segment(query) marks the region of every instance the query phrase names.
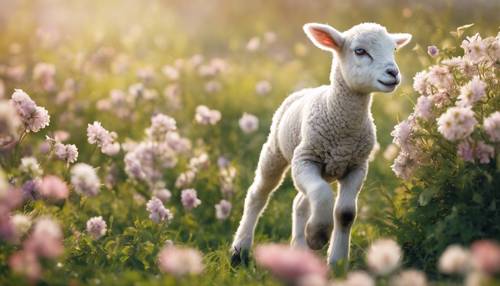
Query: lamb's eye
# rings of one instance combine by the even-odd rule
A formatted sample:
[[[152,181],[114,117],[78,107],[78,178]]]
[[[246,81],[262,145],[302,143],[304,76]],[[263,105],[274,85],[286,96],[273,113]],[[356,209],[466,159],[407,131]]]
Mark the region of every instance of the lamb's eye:
[[[356,48],[354,51],[355,54],[359,56],[362,56],[367,54],[366,50],[362,48]]]

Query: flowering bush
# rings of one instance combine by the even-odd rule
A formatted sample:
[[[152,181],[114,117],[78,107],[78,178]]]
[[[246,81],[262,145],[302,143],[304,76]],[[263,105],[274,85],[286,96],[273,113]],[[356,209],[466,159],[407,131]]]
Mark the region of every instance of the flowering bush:
[[[438,52],[437,64],[415,75],[413,87],[419,94],[413,113],[406,119],[398,124],[392,133],[394,142],[401,149],[392,166],[395,175],[407,181],[398,196],[400,205],[406,212],[395,213],[393,224],[395,232],[415,264],[429,269],[433,268],[435,261],[428,257],[434,257],[452,243],[468,244],[477,239],[500,237],[500,232],[498,204],[500,199],[500,95],[499,69],[500,59],[500,35],[483,39],[477,34],[462,41],[463,56],[455,56],[460,51],[455,48],[447,48],[441,51],[435,51],[436,47],[429,49],[431,55],[436,56]]]

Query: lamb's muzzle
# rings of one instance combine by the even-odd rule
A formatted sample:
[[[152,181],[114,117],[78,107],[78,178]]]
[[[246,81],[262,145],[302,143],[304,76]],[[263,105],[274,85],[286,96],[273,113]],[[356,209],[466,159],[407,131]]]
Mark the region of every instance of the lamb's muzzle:
[[[304,30],[312,42],[318,47],[334,54],[330,78],[330,85],[298,91],[286,98],[274,115],[269,136],[262,149],[254,180],[247,193],[243,215],[231,248],[233,265],[242,261],[241,253],[248,253],[253,241],[254,230],[260,215],[267,203],[269,195],[281,184],[284,174],[291,165],[293,183],[299,192],[294,200],[292,219],[293,224],[291,244],[295,247],[321,249],[330,240],[328,251],[328,262],[332,264],[348,258],[351,228],[356,215],[357,197],[368,172],[368,157],[376,141],[374,124],[370,109],[371,101],[371,91],[392,92],[402,79],[394,59],[395,50],[407,44],[412,36],[408,34],[389,34],[383,26],[372,23],[363,23],[344,32],[340,32],[328,25],[311,23],[304,25]],[[335,199],[330,185],[335,179],[339,184],[339,190]]]

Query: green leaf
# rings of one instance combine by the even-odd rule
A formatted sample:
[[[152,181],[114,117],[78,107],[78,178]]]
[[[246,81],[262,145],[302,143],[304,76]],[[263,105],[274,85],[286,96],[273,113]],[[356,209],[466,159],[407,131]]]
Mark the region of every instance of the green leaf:
[[[482,204],[483,200],[483,197],[480,195],[482,194],[480,194],[476,192],[477,193],[474,193],[472,198],[473,202],[477,203],[478,204]]]
[[[436,191],[432,189],[424,189],[420,194],[418,199],[420,206],[426,206],[430,201],[433,197],[435,195]]]

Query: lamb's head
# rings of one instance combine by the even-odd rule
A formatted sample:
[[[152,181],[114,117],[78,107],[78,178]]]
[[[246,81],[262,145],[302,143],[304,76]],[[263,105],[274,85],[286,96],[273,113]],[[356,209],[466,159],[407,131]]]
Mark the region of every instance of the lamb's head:
[[[328,25],[314,23],[304,24],[304,30],[307,35],[314,44],[321,49],[333,52],[338,56],[335,60],[346,83],[353,90],[359,92],[367,93],[375,91],[390,92],[394,90],[399,83],[401,78],[394,56],[396,50],[407,44],[411,39],[411,35],[406,33],[388,33],[385,27],[374,23],[365,23],[357,25],[344,32],[340,32]],[[335,73],[335,66],[331,71]]]

